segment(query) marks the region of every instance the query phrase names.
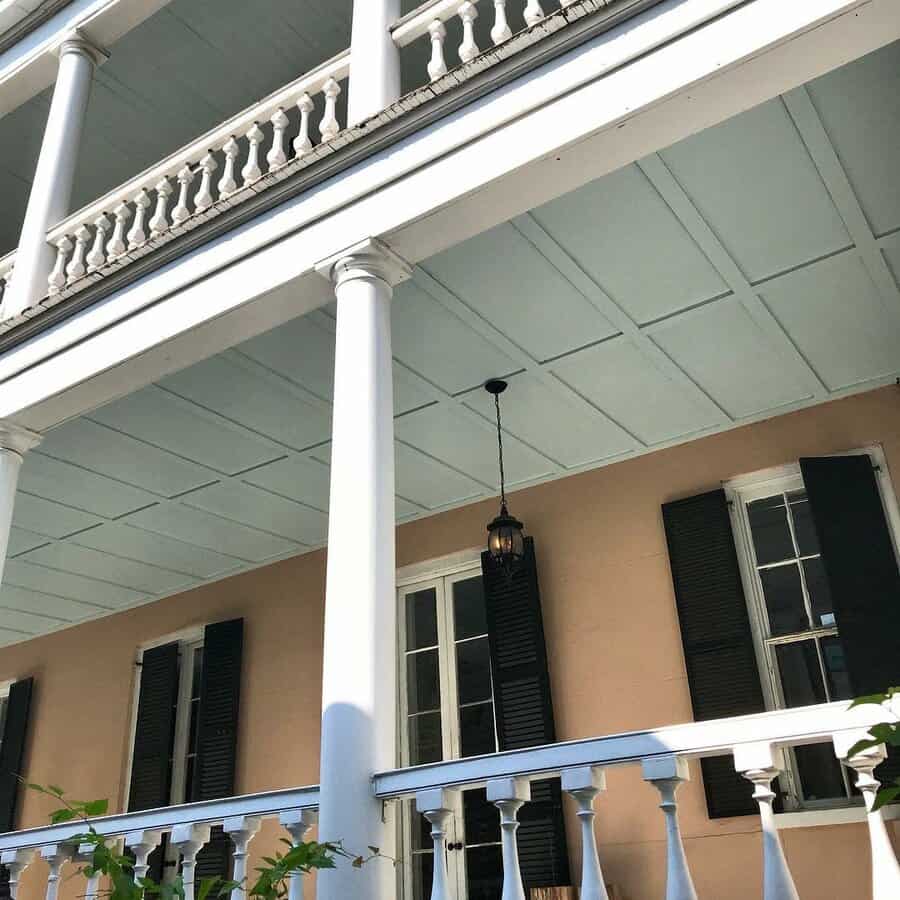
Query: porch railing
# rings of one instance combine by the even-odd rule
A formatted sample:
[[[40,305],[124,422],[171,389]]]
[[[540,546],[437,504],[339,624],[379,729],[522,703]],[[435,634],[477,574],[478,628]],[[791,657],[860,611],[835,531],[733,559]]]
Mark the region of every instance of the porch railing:
[[[301,841],[315,823],[319,800],[318,787],[308,787],[257,794],[98,818],[90,821],[97,832],[113,841],[119,841],[135,855],[135,880],[147,875],[149,855],[161,844],[164,834],[180,855],[185,886],[185,900],[193,900],[195,867],[198,853],[209,842],[211,826],[222,826],[234,845],[233,866],[234,880],[240,882],[247,876],[247,848],[264,820],[277,820],[294,842]],[[0,835],[0,863],[8,869],[10,896],[16,900],[20,880],[25,869],[39,858],[48,864],[46,900],[55,900],[62,868],[66,863],[85,864],[90,846],[79,846],[73,839],[86,831],[85,823],[77,822],[32,829]],[[87,900],[96,900],[99,886],[96,878],[85,879],[84,889],[77,893]],[[302,900],[304,891],[302,876],[293,877],[290,886],[290,900]],[[235,888],[231,900],[246,900],[244,888]]]

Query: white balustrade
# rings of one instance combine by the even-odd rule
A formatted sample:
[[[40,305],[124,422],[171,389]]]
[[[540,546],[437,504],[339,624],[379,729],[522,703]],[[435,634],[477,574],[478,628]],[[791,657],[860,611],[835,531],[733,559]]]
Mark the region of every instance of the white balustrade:
[[[341,83],[349,77],[349,50],[289,84],[68,218],[48,233],[48,240],[57,256],[48,281],[48,294],[61,294],[85,276],[131,256],[132,252],[181,231],[208,217],[210,210],[245,189],[265,183],[265,177],[311,155],[318,143],[328,143],[341,133],[340,109]],[[11,264],[7,267],[0,259],[0,290],[8,286]],[[296,108],[298,121],[294,127],[288,112]],[[321,115],[315,123],[317,107]]]

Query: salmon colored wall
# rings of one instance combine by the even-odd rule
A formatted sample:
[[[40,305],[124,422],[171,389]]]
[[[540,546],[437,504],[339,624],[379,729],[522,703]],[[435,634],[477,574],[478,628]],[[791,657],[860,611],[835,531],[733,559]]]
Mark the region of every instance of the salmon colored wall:
[[[558,736],[564,740],[691,720],[691,710],[660,513],[662,502],[714,488],[733,476],[818,455],[881,443],[894,476],[900,478],[900,389],[890,386],[511,494],[510,505],[536,542]],[[324,552],[316,552],[0,651],[0,679],[36,675],[36,690],[27,771],[31,779],[58,782],[85,796],[122,797],[137,645],[192,625],[239,616],[245,617],[245,654],[237,784],[240,793],[317,782]],[[654,900],[664,894],[665,860],[663,823],[655,790],[642,782],[636,769],[610,771],[607,792],[598,802],[598,831],[607,879],[620,885],[627,900]],[[698,891],[705,900],[748,900],[761,896],[761,846],[756,819],[708,820],[698,771],[681,793],[681,822]],[[816,900],[861,899],[869,865],[865,831],[861,825],[784,831],[784,844],[802,896]],[[398,566],[424,561],[480,544],[497,502],[490,500],[399,527]],[[48,805],[40,797],[26,796],[20,821],[23,827],[43,823]]]

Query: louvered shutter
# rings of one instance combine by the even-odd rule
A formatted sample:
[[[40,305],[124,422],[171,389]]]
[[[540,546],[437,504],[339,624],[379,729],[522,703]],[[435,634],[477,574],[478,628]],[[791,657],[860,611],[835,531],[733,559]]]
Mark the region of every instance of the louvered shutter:
[[[721,489],[666,504],[662,509],[694,718],[698,721],[762,712],[765,707],[748,613],[725,494]],[[701,760],[709,816],[713,818],[758,814],[748,782],[734,770],[733,756]]]
[[[243,641],[243,619],[237,619],[206,626],[204,639],[199,707],[197,747],[191,801],[195,802],[233,796],[235,792],[235,771]],[[197,877],[227,876],[231,854],[231,840],[217,827],[213,829],[210,843],[197,855]]]
[[[524,560],[509,579],[487,552],[482,555],[482,563],[499,749],[505,751],[556,742],[556,738],[533,539],[526,538]],[[570,876],[559,778],[533,782],[532,801],[522,809],[518,834],[520,863],[526,888],[570,885]]]
[[[14,830],[16,826],[16,819],[20,787],[19,776],[23,775],[23,766],[33,686],[33,679],[29,678],[13,683],[9,689],[3,733],[0,737],[0,833]]]

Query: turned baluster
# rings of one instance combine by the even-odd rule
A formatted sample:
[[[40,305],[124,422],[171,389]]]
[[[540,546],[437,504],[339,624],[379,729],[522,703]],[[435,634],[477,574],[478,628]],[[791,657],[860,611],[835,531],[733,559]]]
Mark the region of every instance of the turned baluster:
[[[259,164],[259,147],[264,137],[263,133],[257,123],[253,124],[246,134],[249,145],[247,162],[241,172],[242,178],[245,185],[255,182],[262,176],[262,171]]]
[[[97,871],[89,873],[84,873],[87,881],[82,900],[98,900],[101,872]],[[77,859],[84,867],[90,869],[93,859],[95,846],[89,843],[79,844]],[[112,839],[106,843],[114,852],[121,851],[121,839]]]
[[[573,797],[578,807],[577,815],[581,824],[582,848],[582,877],[580,895],[581,900],[608,900],[608,895],[606,890],[598,853],[594,823],[595,816],[594,803],[596,796],[606,789],[605,776],[602,770],[590,767],[584,767],[563,771],[561,779],[562,789]]]
[[[519,826],[517,816],[520,808],[531,799],[530,783],[520,778],[504,778],[487,781],[487,799],[497,807],[500,813],[500,820],[503,872],[503,883],[501,900],[526,900],[518,857],[516,834]]]
[[[478,9],[471,0],[465,0],[457,10],[463,26],[463,39],[458,51],[459,57],[463,63],[468,62],[475,58],[480,51],[475,39],[474,26],[475,21],[478,17]]]
[[[49,866],[46,891],[46,900],[57,900],[62,867],[73,858],[74,849],[71,845],[63,844],[53,844],[40,847],[40,856]]]
[[[91,231],[86,225],[82,225],[75,231],[75,244],[73,253],[70,261],[66,268],[67,282],[72,283],[85,275],[86,271],[85,259],[91,240]]]
[[[762,831],[764,866],[764,900],[800,900],[789,869],[775,821],[773,803],[776,795],[771,788],[772,783],[784,769],[783,755],[781,749],[768,744],[747,744],[734,749],[734,768],[755,786],[753,796],[759,805]]]
[[[36,852],[33,848],[25,850],[11,850],[3,851],[0,855],[0,865],[4,866],[8,873],[7,887],[11,900],[16,900],[18,888],[22,873],[33,862]]]
[[[201,212],[211,206],[214,202],[214,198],[212,192],[212,178],[213,174],[218,167],[212,151],[208,151],[200,161],[199,166],[201,173],[201,182],[197,192],[194,197],[194,206],[195,212]]]
[[[431,81],[435,81],[448,72],[444,53],[444,45],[447,33],[444,23],[439,20],[434,20],[429,26],[432,53],[427,69]]]
[[[317,811],[308,809],[302,810],[293,810],[282,813],[279,818],[280,823],[290,835],[291,840],[295,846],[303,842],[308,831],[317,821]],[[288,900],[303,900],[304,892],[302,873],[292,872],[289,876]]]
[[[66,284],[66,262],[70,253],[73,248],[73,242],[66,236],[64,236],[56,242],[57,251],[56,260],[53,268],[48,278],[48,291],[51,296],[60,293]]]
[[[126,253],[125,232],[127,222],[132,214],[129,206],[124,200],[118,204],[114,211],[115,222],[112,235],[106,247],[108,261],[112,261]]]
[[[99,269],[104,265],[106,260],[105,251],[106,234],[110,229],[112,224],[109,218],[103,213],[94,221],[95,231],[94,242],[91,250],[88,254],[86,260],[88,264],[88,272],[93,272]]]
[[[545,14],[541,5],[540,0],[528,0],[527,4],[523,12],[524,18],[526,23],[529,27],[534,25],[544,18]]]
[[[224,820],[223,829],[230,837],[234,845],[233,862],[233,880],[237,883],[230,893],[231,900],[244,900],[246,893],[245,881],[248,869],[248,849],[250,843],[259,830],[261,824],[259,818],[246,816],[235,816]]]
[[[882,810],[873,810],[880,783],[874,774],[874,769],[886,759],[885,745],[880,745],[866,749],[850,757],[849,752],[858,741],[871,739],[865,731],[854,731],[835,735],[833,741],[836,754],[842,763],[856,773],[856,786],[862,793],[866,807],[872,869],[872,900],[897,900],[900,896],[900,867],[887,830]]]
[[[185,164],[177,174],[177,178],[179,185],[179,195],[177,203],[172,212],[171,218],[174,224],[180,224],[189,218],[191,213],[188,203],[189,195],[189,188],[194,179],[196,173],[191,168],[189,164]]]
[[[222,177],[218,184],[218,189],[220,198],[224,198],[232,194],[239,188],[235,177],[236,161],[240,153],[240,147],[238,142],[233,135],[228,140],[223,147],[223,152],[225,156],[225,163]]]
[[[507,0],[494,0],[495,12],[495,22],[491,30],[491,39],[496,46],[512,36],[512,32],[508,22],[506,8]]]
[[[325,99],[325,109],[319,130],[323,141],[327,141],[335,137],[340,132],[340,126],[337,117],[337,99],[341,92],[341,88],[338,82],[333,78],[329,78],[323,88]]]
[[[274,171],[285,165],[287,161],[287,156],[285,148],[285,134],[289,121],[283,109],[279,108],[270,118],[273,129],[272,145],[266,157],[269,171]]]
[[[299,130],[297,135],[293,142],[293,147],[296,158],[301,158],[310,152],[313,146],[310,137],[310,118],[311,114],[314,109],[314,104],[308,93],[304,93],[297,101],[296,105],[300,113],[300,119]]]
[[[127,235],[129,249],[135,249],[144,245],[147,240],[147,235],[145,227],[145,220],[147,211],[151,204],[150,195],[143,189],[134,197],[135,215],[133,224]]]
[[[173,192],[173,189],[168,176],[163,176],[155,187],[157,196],[155,210],[154,214],[149,223],[152,237],[156,237],[166,232],[170,227],[167,215],[168,203],[168,199]]]
[[[660,807],[665,816],[667,837],[667,867],[666,900],[698,900],[689,869],[679,826],[677,812],[676,792],[681,785],[691,779],[686,759],[671,756],[644,760],[642,764],[643,777],[657,788],[661,796]]]
[[[159,831],[149,830],[141,830],[126,834],[124,839],[125,845],[134,855],[134,863],[133,870],[135,883],[140,884],[142,879],[146,878],[149,868],[148,858],[160,843],[162,836]]]
[[[430,900],[451,900],[446,848],[447,830],[453,814],[450,791],[438,788],[419,792],[416,796],[416,809],[430,823],[434,854],[432,888]]]
[[[210,839],[210,826],[194,824],[175,825],[172,831],[172,843],[182,855],[182,876],[184,888],[184,900],[194,900],[195,884],[196,856]]]

